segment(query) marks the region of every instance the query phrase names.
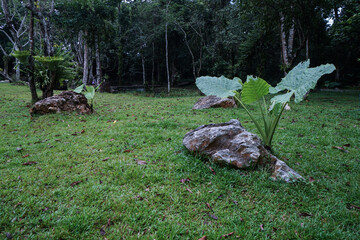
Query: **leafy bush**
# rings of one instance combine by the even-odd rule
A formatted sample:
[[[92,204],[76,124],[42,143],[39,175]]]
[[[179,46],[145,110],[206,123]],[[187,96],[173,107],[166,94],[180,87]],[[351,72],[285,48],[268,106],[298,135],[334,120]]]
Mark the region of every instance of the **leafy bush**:
[[[246,81],[243,84],[239,78],[235,78],[232,80],[228,79],[223,76],[219,77],[211,77],[207,76],[197,78],[196,83],[198,88],[206,95],[215,95],[219,97],[224,98],[231,96],[235,98],[245,110],[256,126],[261,135],[265,147],[271,149],[272,139],[284,109],[287,104],[294,95],[294,103],[299,103],[310,90],[314,88],[318,80],[325,74],[329,74],[335,70],[335,66],[331,64],[322,65],[314,68],[309,68],[310,60],[298,64],[279,82],[275,88],[270,86],[266,81],[258,77],[248,76]],[[245,105],[254,103],[258,104],[262,114],[263,126],[254,118],[252,114]],[[269,94],[277,94],[282,93],[271,98],[270,103],[267,103],[265,96]]]

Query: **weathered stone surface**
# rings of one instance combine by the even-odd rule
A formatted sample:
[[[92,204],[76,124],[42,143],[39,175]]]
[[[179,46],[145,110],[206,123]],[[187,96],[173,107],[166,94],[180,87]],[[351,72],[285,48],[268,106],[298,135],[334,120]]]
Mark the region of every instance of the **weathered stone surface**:
[[[197,101],[193,107],[193,109],[198,109],[217,108],[233,108],[237,107],[237,106],[234,99],[232,98],[221,98],[214,96],[208,96],[201,98]]]
[[[75,111],[84,114],[88,114],[93,112],[89,105],[86,98],[83,94],[76,93],[72,91],[64,91],[58,95],[46,98],[35,103],[33,107],[30,110],[30,114],[46,114],[50,113],[69,112]]]
[[[190,152],[207,156],[213,161],[221,165],[230,166],[240,169],[252,168],[258,166],[270,165],[270,168],[274,170],[272,177],[274,179],[281,179],[288,182],[302,178],[302,177],[289,167],[266,150],[258,136],[247,131],[238,120],[234,119],[226,123],[204,125],[194,130],[187,133],[183,139],[183,143]]]

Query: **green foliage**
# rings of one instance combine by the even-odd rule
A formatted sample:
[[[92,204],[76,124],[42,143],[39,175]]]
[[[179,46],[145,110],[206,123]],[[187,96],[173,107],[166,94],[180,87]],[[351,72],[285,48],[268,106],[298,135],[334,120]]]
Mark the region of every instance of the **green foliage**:
[[[234,80],[227,79],[226,77],[222,76],[218,78],[216,77],[203,76],[196,79],[196,84],[197,86],[204,94],[209,95],[213,95],[224,98],[227,97],[231,96],[235,96],[235,91],[241,89],[242,87],[237,78]]]
[[[19,60],[21,64],[28,64],[30,53],[30,51],[14,51],[11,55]]]
[[[90,105],[93,110],[94,99],[96,90],[101,86],[101,82],[96,88],[92,86],[85,86],[85,84],[83,84],[74,89],[74,92],[78,93],[82,93],[83,92],[86,98],[90,101]]]
[[[304,97],[308,91],[315,88],[317,82],[323,75],[331,73],[335,70],[335,65],[331,64],[322,65],[314,68],[309,68],[310,60],[300,63],[291,70],[282,80],[275,88],[271,88],[271,93],[274,94],[284,90],[289,91],[296,96],[294,102],[298,103],[303,100]],[[271,101],[276,103],[275,99]]]
[[[334,71],[335,69],[334,65],[330,64],[323,65],[313,68],[309,68],[310,60],[300,63],[288,73],[276,87],[272,88],[265,80],[251,76],[247,76],[247,81],[243,84],[241,94],[241,99],[239,99],[238,95],[235,91],[242,88],[235,84],[235,81],[227,79],[223,77],[201,77],[197,79],[197,86],[205,95],[215,95],[223,98],[231,96],[234,96],[243,107],[253,121],[262,137],[264,145],[270,149],[272,145],[272,140],[276,129],[283,111],[286,105],[290,100],[293,95],[295,95],[295,103],[302,101],[306,93],[315,87],[317,82],[323,74],[328,74]],[[251,104],[255,102],[258,102],[262,117],[263,122],[263,126],[257,121],[253,115],[244,104]],[[288,92],[275,96],[271,100],[271,107],[268,108],[265,97],[268,93],[275,94],[284,90]]]
[[[260,78],[255,78],[252,76],[248,76],[247,81],[243,84],[243,88],[241,92],[241,98],[242,102],[246,104],[250,104],[257,101],[261,99],[269,93],[269,91],[270,85],[264,80]]]

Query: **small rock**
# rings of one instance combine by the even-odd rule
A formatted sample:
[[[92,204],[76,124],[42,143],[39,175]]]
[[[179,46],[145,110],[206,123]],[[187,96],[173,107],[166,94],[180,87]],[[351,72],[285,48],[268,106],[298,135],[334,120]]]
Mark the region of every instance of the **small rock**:
[[[221,98],[211,95],[212,96],[207,96],[199,99],[195,104],[192,109],[198,109],[217,108],[236,108],[237,106],[234,99],[232,98]]]

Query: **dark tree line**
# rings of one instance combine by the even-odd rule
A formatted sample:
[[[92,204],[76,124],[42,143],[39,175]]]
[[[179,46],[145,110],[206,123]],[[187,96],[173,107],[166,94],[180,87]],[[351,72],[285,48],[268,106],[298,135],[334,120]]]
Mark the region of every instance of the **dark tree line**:
[[[166,86],[170,92],[172,86],[181,86],[203,75],[224,75],[230,78],[237,76],[242,77],[251,74],[263,77],[273,82],[277,81],[299,62],[311,58],[313,66],[328,62],[336,65],[338,71],[327,79],[327,85],[358,85],[360,77],[360,2],[353,0],[243,0],[233,1],[215,0],[211,1],[173,0],[122,1],[110,0],[47,0],[35,1],[1,0],[0,29],[0,48],[2,56],[0,60],[0,76],[11,81],[22,79],[31,83],[31,74],[22,74],[21,68],[30,69],[13,57],[15,52],[30,50],[32,55],[47,56],[62,56],[63,60],[74,62],[72,85],[78,85],[82,83],[99,85],[103,81],[102,87],[106,90],[110,90],[110,86],[129,85],[142,85],[148,88],[155,86]],[[58,85],[55,71],[49,72],[49,80],[41,86],[46,90],[42,97],[52,95],[52,89]],[[37,75],[33,77],[38,85]]]

